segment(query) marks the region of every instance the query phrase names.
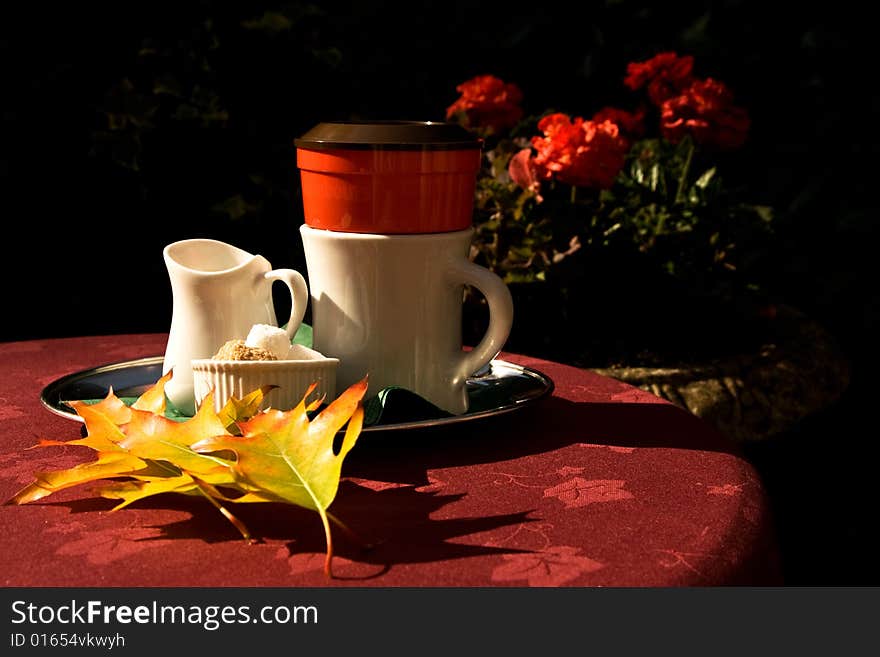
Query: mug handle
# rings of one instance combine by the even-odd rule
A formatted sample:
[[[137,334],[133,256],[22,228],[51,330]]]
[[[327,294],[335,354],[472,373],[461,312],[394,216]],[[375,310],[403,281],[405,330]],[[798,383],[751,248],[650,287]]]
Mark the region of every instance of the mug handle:
[[[509,290],[501,278],[487,269],[465,259],[452,261],[448,270],[448,280],[456,285],[463,283],[473,286],[485,296],[489,307],[489,324],[486,332],[478,344],[470,352],[464,352],[453,370],[453,380],[457,383],[463,381],[490,362],[501,350],[511,331],[513,318],[513,301]]]
[[[292,340],[303,319],[309,298],[307,285],[303,276],[297,271],[290,269],[278,269],[269,271],[264,274],[265,279],[271,282],[277,280],[284,282],[290,291],[292,304],[291,311],[286,330],[289,340]]]

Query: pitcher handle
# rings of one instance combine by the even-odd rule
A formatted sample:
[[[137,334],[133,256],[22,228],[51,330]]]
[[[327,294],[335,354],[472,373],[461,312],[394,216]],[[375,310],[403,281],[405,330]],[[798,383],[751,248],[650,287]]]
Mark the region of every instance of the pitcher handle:
[[[509,290],[500,277],[487,269],[465,259],[451,261],[447,275],[450,282],[456,284],[468,284],[479,290],[486,298],[489,308],[489,324],[486,332],[478,344],[469,352],[463,353],[461,359],[454,365],[453,378],[456,382],[463,381],[490,362],[501,350],[511,331],[513,318],[513,301]]]
[[[285,283],[291,294],[291,311],[286,330],[288,337],[291,342],[303,319],[309,298],[307,285],[303,276],[297,271],[290,269],[277,269],[264,273],[265,279],[271,281],[279,280]]]

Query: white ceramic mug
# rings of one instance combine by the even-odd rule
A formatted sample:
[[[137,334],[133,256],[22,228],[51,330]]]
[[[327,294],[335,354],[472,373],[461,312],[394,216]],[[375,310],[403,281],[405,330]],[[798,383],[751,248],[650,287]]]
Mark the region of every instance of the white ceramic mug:
[[[168,244],[163,252],[173,295],[172,318],[163,366],[163,373],[174,370],[173,379],[166,385],[165,392],[173,404],[185,412],[193,413],[195,402],[191,360],[209,358],[228,340],[245,338],[254,324],[277,324],[271,292],[272,281],[279,280],[286,284],[292,296],[291,313],[285,330],[291,339],[301,323],[308,301],[308,290],[303,276],[291,269],[272,269],[270,264],[263,256],[251,254],[232,245],[209,239],[190,239]]]
[[[336,385],[342,390],[368,374],[370,390],[375,394],[387,386],[400,386],[416,393],[449,413],[460,414],[468,410],[466,379],[493,359],[500,351],[512,328],[513,304],[509,290],[498,276],[467,260],[474,228],[444,233],[394,235],[337,232],[301,226],[311,294],[314,347],[323,354],[340,359]],[[461,324],[464,283],[477,288],[487,299],[490,313],[489,326],[482,340],[469,353],[462,350]]]

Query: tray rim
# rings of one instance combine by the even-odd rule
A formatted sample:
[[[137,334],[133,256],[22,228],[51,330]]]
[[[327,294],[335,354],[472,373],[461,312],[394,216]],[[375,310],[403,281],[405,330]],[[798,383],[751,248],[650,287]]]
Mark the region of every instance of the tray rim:
[[[408,430],[453,425],[505,414],[530,405],[552,394],[555,389],[555,384],[549,376],[533,368],[516,364],[502,359],[493,359],[491,363],[514,369],[541,383],[541,389],[534,395],[524,399],[515,399],[508,403],[485,410],[446,417],[387,424],[379,424],[363,427],[361,433]],[[150,356],[141,358],[112,362],[64,375],[52,381],[43,387],[40,393],[40,401],[43,407],[53,414],[81,423],[83,419],[72,411],[66,411],[54,404],[49,397],[57,389],[80,379],[117,370],[154,365],[162,365],[164,356]],[[482,376],[473,376],[467,380],[480,380]]]

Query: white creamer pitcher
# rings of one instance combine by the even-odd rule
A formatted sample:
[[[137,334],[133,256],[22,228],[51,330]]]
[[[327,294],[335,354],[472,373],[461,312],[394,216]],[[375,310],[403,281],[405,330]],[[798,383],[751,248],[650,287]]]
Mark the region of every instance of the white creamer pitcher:
[[[211,358],[225,342],[234,339],[244,339],[254,324],[277,325],[271,291],[272,281],[281,280],[289,287],[292,299],[291,311],[286,330],[291,339],[301,323],[308,301],[308,291],[304,278],[292,269],[272,269],[267,259],[223,242],[209,239],[189,239],[170,244],[164,248],[163,254],[170,280],[173,297],[172,321],[163,366],[163,374],[174,369],[174,376],[165,389],[169,400],[183,412],[194,413],[195,407],[191,363],[192,359]]]

